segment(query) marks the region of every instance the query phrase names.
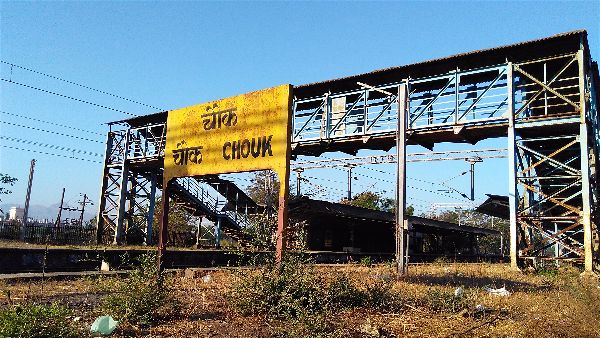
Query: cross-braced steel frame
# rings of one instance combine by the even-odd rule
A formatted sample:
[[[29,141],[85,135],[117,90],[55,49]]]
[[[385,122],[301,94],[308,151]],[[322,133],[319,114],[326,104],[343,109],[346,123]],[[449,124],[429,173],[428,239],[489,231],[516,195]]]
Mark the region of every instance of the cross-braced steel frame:
[[[97,230],[97,242],[102,243],[135,243],[152,244],[152,228],[156,191],[158,184],[158,177],[164,154],[165,136],[164,123],[136,128],[132,128],[108,132],[98,216]]]
[[[584,262],[586,270],[591,271],[597,262],[598,242],[597,219],[592,219],[592,214],[598,214],[597,192],[598,184],[595,173],[598,143],[592,135],[597,135],[598,121],[593,74],[587,70],[593,65],[586,55],[583,46],[577,53],[558,56],[512,65],[510,70],[513,81],[509,90],[511,110],[508,133],[510,186],[511,258],[515,265],[518,258],[574,259]]]
[[[416,139],[411,143],[430,147],[435,143],[436,131],[450,130],[459,137],[458,141],[475,142],[469,128],[490,129],[488,137],[498,137],[496,126],[500,126],[508,137],[509,187],[511,234],[511,261],[514,266],[528,258],[557,259],[568,259],[585,262],[585,270],[591,270],[594,262],[598,263],[598,182],[596,177],[600,122],[597,110],[597,69],[583,43],[578,52],[515,63],[511,62],[472,70],[457,69],[446,74],[415,79],[410,78],[382,86],[372,86],[358,81],[359,90],[337,93],[328,92],[319,97],[298,99],[294,101],[293,136],[293,148],[300,148],[305,145],[328,145],[332,142],[361,139],[366,143],[372,138],[392,136],[398,131],[398,116],[406,118],[406,138],[409,143],[414,135],[431,132],[430,140]],[[397,100],[404,86],[407,103],[399,107]]]
[[[418,144],[428,148],[439,142],[463,142],[474,143],[487,138],[507,137],[507,146],[511,235],[511,260],[513,267],[529,259],[567,259],[583,262],[589,272],[598,262],[598,197],[598,153],[600,146],[600,118],[597,107],[598,83],[598,66],[591,59],[585,40],[585,32],[574,32],[563,35],[508,47],[519,55],[516,61],[481,62],[473,69],[450,68],[437,74],[420,77],[386,75],[385,82],[373,75],[379,83],[369,83],[367,74],[352,84],[349,79],[340,79],[340,91],[316,84],[294,89],[294,100],[292,110],[292,150],[294,155],[318,155],[326,151],[339,150],[351,153],[361,149],[388,149],[395,146],[400,150],[395,159],[406,158],[405,148],[407,144]],[[125,234],[134,230],[148,235],[149,216],[144,227],[141,215],[153,205],[152,192],[141,188],[143,180],[153,181],[152,172],[139,169],[153,167],[161,175],[166,119],[165,113],[155,124],[109,132],[100,203],[98,234],[118,243]],[[406,186],[399,179],[399,196],[404,197]],[[403,173],[407,160],[399,160],[398,172]],[[568,37],[570,47],[553,48],[552,43],[565,44]],[[436,62],[412,67],[420,72]],[[150,199],[147,207],[132,196]],[[531,48],[536,56],[530,58],[526,48]],[[577,38],[581,40],[578,47],[570,42]],[[441,60],[444,68],[453,62]],[[484,52],[489,57],[495,50]],[[334,80],[330,88],[338,88]]]

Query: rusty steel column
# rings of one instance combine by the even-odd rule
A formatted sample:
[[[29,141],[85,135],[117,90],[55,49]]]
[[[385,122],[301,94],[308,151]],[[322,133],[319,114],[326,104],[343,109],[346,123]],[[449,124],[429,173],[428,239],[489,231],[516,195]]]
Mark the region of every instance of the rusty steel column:
[[[408,97],[407,82],[403,82],[399,87],[398,98],[398,126],[396,138],[397,156],[397,160],[396,215],[396,257],[397,273],[399,277],[405,275],[407,271],[405,233],[404,228],[407,222],[407,218],[405,213],[406,207],[406,138],[408,102]]]
[[[279,177],[280,186],[279,190],[278,213],[278,222],[276,236],[276,251],[275,256],[276,264],[278,265],[282,262],[283,256],[283,252],[286,248],[287,244],[288,210],[289,185],[290,175],[291,149],[292,133],[292,129],[288,128],[286,138],[287,144],[285,164],[285,168],[279,168],[276,172]],[[287,125],[292,127],[292,106],[293,104],[292,95],[288,95],[288,117]]]
[[[588,110],[586,98],[585,73],[586,75],[584,50],[580,49],[577,54],[579,78],[579,89],[580,127],[579,136],[581,163],[582,200],[581,221],[583,227],[584,237],[583,250],[584,248],[584,268],[586,272],[593,272],[593,234],[591,216],[591,205],[592,203],[590,177],[590,165],[589,161],[590,149],[587,114]]]
[[[277,264],[281,263],[283,256],[283,252],[285,249],[287,244],[286,239],[287,241],[288,213],[288,208],[289,182],[289,171],[290,173],[289,160],[285,172],[284,177],[280,177],[280,189],[278,205],[278,221],[276,237],[276,260]]]
[[[518,269],[518,227],[517,220],[518,204],[517,171],[517,167],[516,158],[518,150],[516,144],[515,120],[514,111],[513,65],[510,61],[507,66],[508,118],[508,128],[507,132],[508,154],[509,207],[510,223],[509,230],[510,228],[509,245],[510,265],[512,269]]]
[[[166,246],[168,238],[168,226],[169,204],[169,185],[171,181],[163,181],[163,185],[161,201],[161,219],[159,227],[159,231],[158,248],[157,247],[158,254],[157,258],[158,270],[161,271],[164,269],[163,259],[166,252]]]

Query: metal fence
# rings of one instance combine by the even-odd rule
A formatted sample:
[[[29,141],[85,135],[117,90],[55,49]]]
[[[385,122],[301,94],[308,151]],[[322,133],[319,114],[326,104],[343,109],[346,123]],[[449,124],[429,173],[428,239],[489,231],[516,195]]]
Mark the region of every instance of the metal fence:
[[[90,245],[95,244],[96,238],[96,228],[69,224],[62,224],[57,227],[55,223],[30,223],[25,225],[23,235],[21,232],[23,228],[21,222],[11,221],[0,221],[0,240],[6,240],[37,244],[68,245]],[[196,236],[195,232],[189,231],[169,231],[167,240],[170,246],[179,247],[191,247],[197,244]],[[152,235],[155,244],[158,240],[158,233]],[[208,246],[208,244],[201,240],[200,246]],[[215,245],[213,240],[212,245]]]
[[[96,230],[92,227],[83,227],[80,225],[63,225],[57,226],[53,223],[29,223],[23,226],[20,222],[2,222],[0,225],[0,239],[9,240],[20,241],[28,243],[43,244],[66,245],[86,245],[93,244],[96,238]]]

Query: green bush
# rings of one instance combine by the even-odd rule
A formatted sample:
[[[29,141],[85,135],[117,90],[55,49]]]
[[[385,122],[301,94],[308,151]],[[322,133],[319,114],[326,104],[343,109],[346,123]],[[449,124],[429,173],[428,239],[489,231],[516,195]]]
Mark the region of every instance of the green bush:
[[[0,310],[0,337],[44,338],[64,337],[69,338],[81,336],[74,324],[69,318],[71,314],[70,310],[57,304],[47,305],[27,304],[13,306]]]
[[[544,266],[537,269],[536,270],[536,274],[540,276],[544,276],[551,279],[557,277],[559,273],[559,272],[558,268],[550,266]]]
[[[329,282],[310,265],[304,264],[299,257],[287,257],[279,268],[274,264],[270,263],[256,270],[239,272],[235,281],[226,297],[234,310],[243,315],[264,315],[269,319],[273,337],[289,338],[294,337],[338,337],[334,321],[336,310],[361,307],[383,311],[400,311],[404,303],[402,295],[392,289],[392,283],[380,280],[369,284],[364,288],[358,288],[346,274],[336,274]]]
[[[363,306],[365,303],[365,293],[357,288],[348,277],[346,274],[335,275],[333,280],[329,284],[326,290],[327,303],[334,307],[349,308]]]
[[[172,295],[170,283],[165,278],[164,274],[159,273],[156,263],[156,255],[153,253],[148,253],[137,258],[138,263],[135,270],[130,273],[129,277],[115,281],[106,287],[111,293],[104,300],[102,306],[102,310],[116,319],[120,321],[135,324],[150,324],[157,319],[172,314],[178,306],[178,304]]]
[[[241,315],[266,314],[274,318],[284,319],[299,318],[309,313],[321,312],[324,308],[324,293],[322,289],[322,282],[308,265],[303,264],[299,258],[287,258],[278,269],[272,262],[254,273],[242,273],[227,296],[230,303]]]
[[[226,295],[229,302],[236,311],[243,315],[265,315],[269,318],[272,336],[280,338],[304,337],[333,337],[334,327],[331,321],[331,308],[329,302],[328,289],[323,287],[325,282],[314,270],[310,265],[306,265],[297,257],[287,257],[279,268],[271,262],[256,271],[240,273],[230,292]]]
[[[362,257],[360,261],[360,265],[367,267],[371,267],[372,265],[372,260],[370,256],[364,256],[366,257]]]
[[[400,294],[392,290],[392,284],[384,281],[378,281],[375,283],[367,286],[364,298],[365,300],[364,305],[369,308],[385,311],[400,311],[404,302]]]

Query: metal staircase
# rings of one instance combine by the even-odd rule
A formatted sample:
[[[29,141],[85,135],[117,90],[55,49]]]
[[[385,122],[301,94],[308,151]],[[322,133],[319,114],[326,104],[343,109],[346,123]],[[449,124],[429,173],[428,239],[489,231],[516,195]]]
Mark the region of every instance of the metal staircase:
[[[175,201],[183,206],[192,214],[196,216],[203,216],[215,223],[216,231],[219,231],[238,242],[243,247],[250,246],[251,240],[242,230],[250,225],[250,221],[247,214],[238,212],[239,208],[236,207],[232,210],[226,207],[236,202],[223,198],[219,198],[220,193],[216,194],[210,192],[212,186],[204,181],[196,178],[189,177],[185,178],[178,178],[172,183],[170,187],[172,195]],[[242,191],[232,181],[220,180],[223,185],[227,184],[228,189]],[[214,233],[219,246],[220,234]],[[247,200],[251,201],[256,205],[250,198],[246,196]]]

